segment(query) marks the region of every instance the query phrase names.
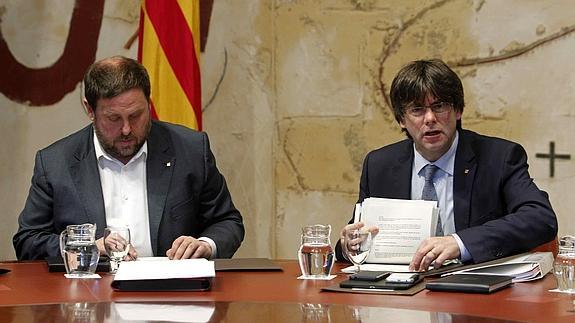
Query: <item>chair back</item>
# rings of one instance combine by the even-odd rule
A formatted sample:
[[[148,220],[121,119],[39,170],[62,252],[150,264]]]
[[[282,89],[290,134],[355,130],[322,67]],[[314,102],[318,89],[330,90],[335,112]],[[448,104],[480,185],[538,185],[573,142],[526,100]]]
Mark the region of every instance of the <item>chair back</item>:
[[[543,244],[530,251],[535,252],[552,252],[555,259],[558,253],[558,239],[556,236],[554,240],[553,240]]]

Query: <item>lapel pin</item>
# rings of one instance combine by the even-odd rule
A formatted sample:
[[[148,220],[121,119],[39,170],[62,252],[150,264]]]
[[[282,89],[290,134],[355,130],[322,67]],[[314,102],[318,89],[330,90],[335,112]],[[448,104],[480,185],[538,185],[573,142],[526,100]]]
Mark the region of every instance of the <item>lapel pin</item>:
[[[469,169],[465,169],[464,172],[466,174],[470,173],[469,172]]]
[[[170,167],[171,166],[171,162],[167,162],[166,165],[166,167]]]

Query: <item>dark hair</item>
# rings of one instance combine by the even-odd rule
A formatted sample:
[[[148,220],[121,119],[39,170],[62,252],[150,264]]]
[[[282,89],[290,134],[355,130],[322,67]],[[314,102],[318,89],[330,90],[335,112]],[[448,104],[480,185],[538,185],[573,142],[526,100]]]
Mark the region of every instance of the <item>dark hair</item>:
[[[148,74],[145,68],[135,60],[121,56],[113,56],[96,62],[90,66],[85,75],[84,80],[84,95],[89,105],[95,110],[96,106],[98,100],[104,98],[112,98],[126,91],[133,89],[141,89],[149,103],[150,91],[150,83]]]
[[[395,77],[392,83],[390,91],[390,98],[393,112],[395,118],[398,123],[404,120],[406,106],[410,104],[423,105],[427,95],[432,95],[439,101],[451,103],[455,111],[463,112],[464,106],[464,96],[463,87],[460,79],[455,72],[448,67],[444,62],[438,59],[422,60],[414,61],[404,66]],[[457,120],[457,128],[461,130],[461,120]]]

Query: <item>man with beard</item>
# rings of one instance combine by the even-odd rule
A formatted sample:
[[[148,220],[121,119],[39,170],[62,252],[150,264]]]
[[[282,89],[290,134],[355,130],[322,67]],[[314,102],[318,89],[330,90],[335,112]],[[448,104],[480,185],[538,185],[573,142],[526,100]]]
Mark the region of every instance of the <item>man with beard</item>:
[[[538,188],[529,175],[526,152],[519,144],[498,138],[485,136],[462,128],[461,122],[464,106],[464,94],[461,81],[455,72],[440,60],[421,60],[409,63],[398,72],[391,85],[390,98],[393,112],[396,120],[407,135],[407,139],[370,152],[365,158],[360,183],[358,203],[369,197],[404,199],[425,199],[437,201],[440,212],[436,235],[423,241],[411,260],[410,271],[426,271],[432,262],[437,269],[448,259],[459,259],[465,262],[482,262],[527,251],[554,239],[557,233],[557,221],[546,193]],[[341,244],[347,231],[364,227],[363,222],[353,223],[353,217],[340,233],[342,237],[336,248],[338,259],[343,259]],[[369,227],[370,232],[377,233],[378,227]]]
[[[238,248],[245,234],[241,214],[234,206],[224,178],[217,168],[206,134],[173,124],[150,120],[150,82],[145,68],[133,59],[117,56],[93,63],[84,77],[85,106],[92,123],[83,129],[37,152],[30,191],[24,208],[19,217],[19,230],[12,239],[18,259],[39,259],[59,255],[59,234],[70,224],[95,223],[97,228],[97,243],[100,253],[105,254],[102,238],[105,226],[129,226],[132,237],[129,258],[134,259],[139,256],[167,256],[171,259],[200,258],[230,258]]]

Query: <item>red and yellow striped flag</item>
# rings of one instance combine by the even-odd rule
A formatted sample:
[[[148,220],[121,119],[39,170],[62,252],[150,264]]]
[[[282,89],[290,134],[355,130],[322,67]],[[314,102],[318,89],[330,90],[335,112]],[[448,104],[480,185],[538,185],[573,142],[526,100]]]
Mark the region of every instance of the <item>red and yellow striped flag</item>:
[[[145,66],[149,73],[151,84],[152,116],[160,120],[181,124],[201,131],[201,84],[199,64],[200,42],[200,0],[143,0],[140,21],[138,59]]]

